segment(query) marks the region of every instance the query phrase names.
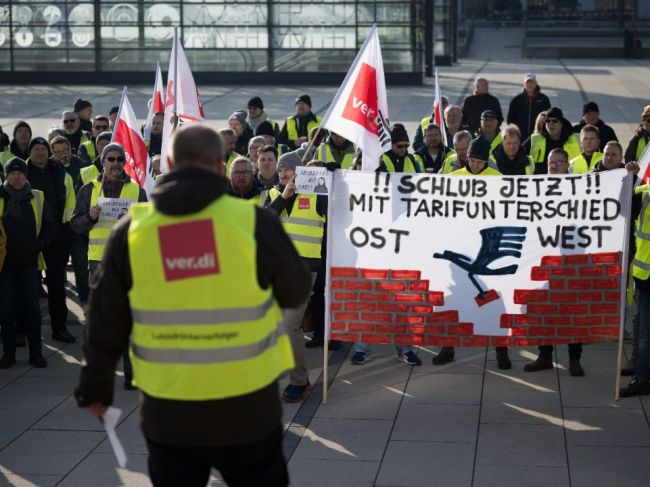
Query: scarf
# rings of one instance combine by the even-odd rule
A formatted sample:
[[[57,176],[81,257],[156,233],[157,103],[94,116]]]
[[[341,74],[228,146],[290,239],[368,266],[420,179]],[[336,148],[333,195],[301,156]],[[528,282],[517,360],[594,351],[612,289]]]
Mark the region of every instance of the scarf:
[[[256,130],[258,125],[268,119],[267,113],[263,111],[259,117],[255,118],[248,117],[248,124],[251,128],[254,134]]]
[[[30,199],[32,194],[29,182],[26,182],[24,186],[19,190],[14,189],[6,180],[3,185],[5,191],[11,196],[7,202],[5,211],[11,216],[16,219],[22,219],[23,215],[21,204],[24,201]]]

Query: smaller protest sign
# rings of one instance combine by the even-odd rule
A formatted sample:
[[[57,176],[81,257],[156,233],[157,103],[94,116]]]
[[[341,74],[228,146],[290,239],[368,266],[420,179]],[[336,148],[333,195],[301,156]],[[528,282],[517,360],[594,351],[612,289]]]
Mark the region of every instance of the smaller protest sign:
[[[331,172],[323,167],[296,167],[296,178],[295,182],[297,194],[320,194],[327,195],[329,192],[329,188],[331,185]]]
[[[101,209],[101,212],[99,217],[99,221],[116,221],[127,213],[132,201],[128,199],[118,198],[106,198],[100,197],[98,200],[98,204]]]

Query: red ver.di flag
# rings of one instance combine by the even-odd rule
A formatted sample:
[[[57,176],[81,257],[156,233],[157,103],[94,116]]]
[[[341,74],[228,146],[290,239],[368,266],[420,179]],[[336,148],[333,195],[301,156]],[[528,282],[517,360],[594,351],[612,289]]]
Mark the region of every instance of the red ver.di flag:
[[[112,140],[113,143],[119,143],[125,150],[126,158],[125,171],[131,179],[141,186],[148,194],[153,187],[154,182],[148,171],[150,164],[150,160],[146,145],[138,126],[138,120],[128,99],[125,86],[119,109]]]
[[[392,147],[388,123],[389,118],[382,56],[376,24],[373,26],[327,112],[321,125],[325,128],[343,136],[352,142],[363,151],[362,171],[373,171],[378,167],[381,156]]]

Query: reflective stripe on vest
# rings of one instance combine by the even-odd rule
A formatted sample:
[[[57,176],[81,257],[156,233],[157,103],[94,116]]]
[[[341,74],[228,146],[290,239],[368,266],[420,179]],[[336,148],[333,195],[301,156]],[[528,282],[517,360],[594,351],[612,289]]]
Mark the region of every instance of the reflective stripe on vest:
[[[413,156],[412,154],[407,154],[404,159],[403,173],[419,173],[423,171],[418,162]],[[382,157],[382,159],[386,168],[387,172],[396,172],[395,167],[392,161],[388,155],[384,154]]]
[[[319,160],[328,164],[336,164],[337,162],[335,157],[330,146],[326,143],[322,143],[318,151],[319,156]],[[353,165],[354,154],[345,152],[343,156],[341,163],[341,169],[351,169]]]
[[[112,228],[117,220],[105,220],[97,222],[89,232],[89,236],[88,259],[92,261],[101,261],[103,256],[104,250]],[[120,194],[120,198],[129,200],[134,203],[138,201],[140,187],[135,183],[131,181],[123,185]],[[90,207],[98,205],[99,194],[102,183],[96,179],[92,181],[92,187]]]
[[[645,139],[644,137],[640,137],[637,144],[636,155],[636,160],[638,161],[641,157],[645,149],[647,144]]]
[[[576,174],[581,174],[591,172],[597,163],[603,159],[603,154],[599,152],[592,153],[591,163],[587,163],[586,159],[582,153],[578,156],[570,160],[569,172]]]
[[[294,367],[293,352],[282,322],[282,312],[274,298],[272,287],[261,289],[257,277],[257,243],[255,237],[255,207],[247,201],[223,195],[198,213],[179,216],[166,215],[157,211],[150,203],[132,205],[128,239],[129,260],[134,281],[128,297],[133,311],[131,356],[135,382],[141,390],[152,397],[174,400],[213,400],[250,394],[272,383],[285,371]],[[196,267],[171,265],[170,260],[179,259],[186,263],[206,255],[210,257],[197,273]],[[192,246],[183,245],[186,238],[192,238]],[[187,236],[188,228],[192,228],[192,236]]]
[[[295,116],[291,116],[286,119],[287,135],[289,141],[294,141],[300,138],[298,131],[298,121]],[[316,120],[310,120],[307,125],[307,136],[311,131],[312,129],[319,126],[322,121],[322,118],[318,116],[315,116]]]
[[[89,166],[85,167],[80,170],[80,175],[83,184],[87,184],[89,181],[94,180],[98,178],[100,174],[100,172],[95,165],[94,163]]]
[[[320,259],[322,257],[321,252],[321,246],[324,230],[325,217],[319,215],[316,208],[317,200],[317,196],[312,194],[301,194],[297,195],[292,208],[290,217],[284,209],[279,217],[287,234],[292,241],[300,257]],[[281,195],[280,191],[275,187],[269,190],[269,196],[272,202]],[[304,201],[306,207],[301,208]]]
[[[633,276],[641,280],[647,280],[650,275],[650,219],[647,214],[650,204],[650,198],[646,184],[641,191],[643,195],[643,203],[639,218],[636,235],[636,251],[632,266],[632,272]]]

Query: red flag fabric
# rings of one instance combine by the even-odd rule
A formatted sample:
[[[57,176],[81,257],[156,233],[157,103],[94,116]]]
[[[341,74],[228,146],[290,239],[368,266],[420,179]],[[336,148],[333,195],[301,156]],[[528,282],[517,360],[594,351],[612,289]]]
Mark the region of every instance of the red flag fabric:
[[[156,113],[161,113],[165,111],[162,75],[159,63],[157,65],[155,82],[153,90],[152,102],[149,108],[147,118],[144,127],[144,139],[146,143],[150,140],[152,128],[153,118]]]

